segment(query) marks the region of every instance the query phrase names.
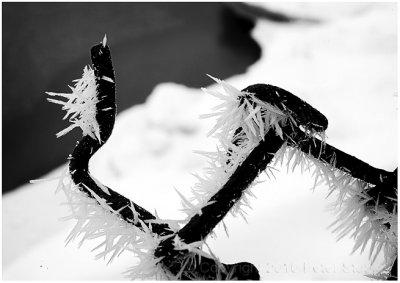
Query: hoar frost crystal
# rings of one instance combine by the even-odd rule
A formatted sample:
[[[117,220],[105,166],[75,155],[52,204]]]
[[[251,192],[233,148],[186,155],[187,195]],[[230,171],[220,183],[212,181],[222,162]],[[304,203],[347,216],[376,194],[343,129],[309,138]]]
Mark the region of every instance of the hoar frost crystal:
[[[361,248],[362,252],[370,242],[370,256],[373,263],[382,249],[386,258],[381,273],[373,275],[378,278],[388,278],[394,262],[397,258],[397,183],[388,194],[373,194],[381,185],[393,180],[395,174],[374,168],[363,162],[326,144],[324,132],[328,124],[327,118],[305,102],[283,89],[269,85],[259,84],[250,86],[241,91],[223,81],[213,78],[222,88],[223,92],[203,89],[207,93],[222,100],[221,104],[213,108],[214,113],[203,115],[203,119],[216,116],[218,122],[208,134],[218,137],[219,143],[217,152],[202,152],[209,160],[210,167],[206,168],[204,176],[197,175],[199,181],[192,189],[192,197],[187,199],[179,191],[187,218],[183,221],[165,221],[96,180],[89,172],[88,165],[89,159],[107,140],[111,134],[116,114],[115,95],[115,78],[106,36],[102,42],[92,48],[93,69],[85,66],[82,78],[76,81],[69,94],[48,92],[50,102],[62,105],[67,112],[64,119],[69,118],[71,125],[57,134],[57,138],[80,126],[84,135],[70,157],[69,172],[60,177],[58,189],[64,191],[72,214],[65,219],[76,219],[76,224],[67,239],[67,243],[80,235],[82,244],[86,239],[102,238],[103,242],[95,250],[101,250],[97,257],[109,258],[109,263],[124,251],[132,251],[139,259],[139,264],[127,271],[127,275],[132,279],[259,279],[258,270],[250,263],[224,264],[210,251],[204,251],[206,238],[218,224],[222,223],[226,229],[223,219],[228,212],[245,217],[243,207],[250,207],[248,196],[252,196],[250,189],[259,173],[263,171],[273,175],[274,165],[285,163],[288,168],[300,167],[302,171],[310,170],[315,177],[315,188],[323,182],[327,183],[331,194],[335,192],[338,197],[336,202],[337,220],[332,226],[339,239],[347,235],[353,236],[356,241],[354,251]],[[201,264],[210,264],[215,267],[213,272],[201,271]],[[67,101],[54,99],[56,96]],[[377,173],[381,182],[377,181]]]

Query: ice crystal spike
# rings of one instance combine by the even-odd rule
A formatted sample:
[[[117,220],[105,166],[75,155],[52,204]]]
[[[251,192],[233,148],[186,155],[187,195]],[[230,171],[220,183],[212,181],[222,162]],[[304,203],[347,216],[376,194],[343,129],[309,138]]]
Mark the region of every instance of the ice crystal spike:
[[[106,47],[107,42],[107,38],[106,33],[102,41],[103,48],[104,47]]]
[[[67,112],[63,119],[69,118],[69,120],[72,124],[65,129],[57,133],[57,137],[63,136],[76,127],[80,127],[84,136],[88,135],[94,139],[101,141],[100,134],[100,128],[96,118],[97,110],[97,104],[99,101],[97,97],[96,80],[93,69],[89,66],[84,66],[82,78],[72,81],[75,82],[74,87],[70,87],[73,93],[62,93],[46,92],[49,96],[67,99],[67,101],[60,99],[47,98],[48,101],[53,103],[63,105],[62,109]]]
[[[253,93],[257,99],[264,101],[276,107],[284,113],[293,117],[297,124],[301,125],[311,132],[322,132],[326,130],[328,125],[328,121],[326,117],[307,103],[291,93],[281,88],[272,85],[264,84],[256,84],[248,87],[243,90],[244,92]]]

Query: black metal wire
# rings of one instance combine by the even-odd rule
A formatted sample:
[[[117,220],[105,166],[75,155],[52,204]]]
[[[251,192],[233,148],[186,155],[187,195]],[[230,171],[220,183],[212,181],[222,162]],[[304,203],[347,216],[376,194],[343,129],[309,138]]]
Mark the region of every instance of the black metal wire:
[[[264,138],[238,167],[228,180],[215,195],[211,197],[210,204],[202,208],[200,213],[192,217],[187,224],[174,235],[161,242],[154,255],[162,259],[161,263],[174,275],[180,274],[180,279],[196,279],[192,276],[205,279],[226,279],[230,278],[260,280],[259,272],[253,264],[245,262],[234,264],[223,264],[214,259],[192,254],[187,251],[175,251],[173,243],[174,236],[178,236],[183,242],[188,244],[205,239],[208,235],[238,201],[248,187],[273,159],[274,155],[285,142],[335,168],[344,171],[354,177],[374,185],[373,189],[368,192],[373,199],[381,199],[385,196],[383,203],[388,210],[393,209],[397,195],[397,169],[393,172],[388,172],[374,167],[317,139],[311,137],[300,129],[291,125],[282,128],[285,135],[283,139],[271,131],[266,134]],[[115,78],[110,51],[108,45],[98,44],[91,49],[91,54],[96,80],[99,102],[97,106],[98,111],[96,117],[100,130],[101,142],[86,135],[77,144],[70,160],[69,169],[73,182],[90,197],[94,198],[90,190],[106,201],[114,211],[118,211],[119,216],[125,221],[140,228],[141,224],[136,221],[132,207],[137,214],[138,218],[144,222],[157,218],[152,214],[129,199],[108,188],[109,194],[102,189],[90,176],[88,168],[89,159],[108,139],[112,132],[116,114],[115,91]],[[277,107],[294,118],[298,124],[306,129],[319,132],[325,130],[329,121],[319,112],[306,103],[287,91],[277,87],[269,85],[257,84],[248,87],[242,91],[255,93],[257,98],[261,99]],[[163,236],[173,234],[168,224],[147,224],[153,233]],[[182,265],[190,257],[192,262],[183,269]],[[397,268],[393,267],[391,275],[397,274]],[[330,162],[335,157],[335,163]]]

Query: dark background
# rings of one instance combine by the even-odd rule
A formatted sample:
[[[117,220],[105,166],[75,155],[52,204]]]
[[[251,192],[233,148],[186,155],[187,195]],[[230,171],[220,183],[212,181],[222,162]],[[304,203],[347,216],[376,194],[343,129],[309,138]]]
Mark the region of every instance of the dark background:
[[[157,83],[170,81],[193,87],[208,86],[211,82],[206,73],[218,75],[222,79],[244,71],[260,57],[260,49],[250,36],[250,32],[254,25],[241,11],[243,5],[224,3],[2,3],[3,78],[2,103],[2,189],[5,193],[30,180],[35,179],[64,163],[81,135],[80,131],[75,130],[57,140],[55,134],[67,126],[69,122],[61,120],[64,114],[59,105],[47,103],[45,91],[70,92],[67,84],[72,85],[72,80],[80,78],[84,66],[90,63],[90,47],[100,42],[106,33],[111,50],[116,75],[118,112],[135,104],[143,103]]]

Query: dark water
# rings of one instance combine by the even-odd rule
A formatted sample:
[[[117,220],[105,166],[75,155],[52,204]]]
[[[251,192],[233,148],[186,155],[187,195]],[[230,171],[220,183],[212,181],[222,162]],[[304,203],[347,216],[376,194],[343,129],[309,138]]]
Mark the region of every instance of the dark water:
[[[90,63],[90,47],[100,42],[106,32],[112,53],[117,82],[117,95],[119,112],[135,104],[143,103],[157,83],[170,81],[193,87],[208,86],[211,82],[205,74],[209,73],[224,78],[243,72],[260,57],[260,47],[250,38],[250,32],[254,24],[237,14],[238,5],[233,10],[231,5],[222,3],[3,3],[3,46],[2,169],[3,194],[28,181],[37,178],[65,162],[68,155],[81,135],[80,131],[76,130],[57,140],[54,134],[68,126],[67,122],[61,120],[64,114],[58,105],[51,104],[46,101],[45,91],[70,92],[66,84],[72,84],[71,80],[81,77],[83,66]]]

